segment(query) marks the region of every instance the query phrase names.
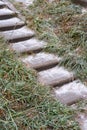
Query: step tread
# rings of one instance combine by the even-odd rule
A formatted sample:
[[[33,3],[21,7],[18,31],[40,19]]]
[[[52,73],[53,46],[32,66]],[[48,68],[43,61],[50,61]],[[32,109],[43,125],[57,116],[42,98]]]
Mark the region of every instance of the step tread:
[[[65,85],[63,85],[63,86],[59,88],[55,88],[54,91],[55,94],[57,99],[64,104],[71,105],[76,102],[82,99],[87,98],[87,87],[84,85],[78,80],[74,81]]]
[[[43,41],[38,40],[34,38],[27,40],[16,43],[12,43],[14,44],[10,45],[10,48],[16,52],[20,53],[27,52],[34,52],[32,51],[43,49],[45,46],[46,48],[47,43]]]
[[[30,38],[35,35],[34,31],[33,31],[29,29],[25,26],[22,27],[18,29],[7,31],[5,31],[1,32],[1,34],[7,41],[11,42],[15,42],[15,40],[18,40],[26,38]]]
[[[24,25],[24,22],[18,18],[16,17],[8,19],[4,20],[1,20],[0,23],[0,30],[4,28],[14,27],[15,30],[16,26],[20,25]]]
[[[59,62],[61,58],[58,57],[53,54],[45,53],[46,52],[42,52],[40,53],[39,53],[29,56],[25,58],[20,59],[26,64],[26,65],[35,69],[42,69],[40,68],[44,69],[45,67],[49,67],[51,65],[59,63]]]
[[[15,13],[13,11],[7,8],[4,8],[0,9],[0,17],[6,15],[13,15]]]
[[[74,78],[74,73],[72,72],[70,72],[66,70],[62,67],[60,67],[56,66],[56,67],[43,71],[39,72],[38,75],[38,80],[41,84],[46,85],[54,86],[63,84],[67,82],[69,82],[73,80],[74,80],[75,76]]]

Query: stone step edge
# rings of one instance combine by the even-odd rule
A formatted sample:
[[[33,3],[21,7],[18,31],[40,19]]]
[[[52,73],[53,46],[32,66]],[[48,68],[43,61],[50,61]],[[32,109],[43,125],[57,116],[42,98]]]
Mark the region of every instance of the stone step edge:
[[[45,52],[41,51],[43,52],[41,52],[34,54],[32,53],[31,55],[20,58],[20,59],[26,66],[27,64],[27,68],[29,65],[29,67],[34,69],[38,71],[41,71],[49,69],[53,67],[54,67],[59,64],[59,62],[63,59],[53,54]],[[47,57],[47,59],[45,58],[43,57]],[[34,61],[36,61],[35,63],[34,65]]]
[[[24,41],[31,38],[35,36],[35,32],[34,31],[30,29],[25,26],[22,27],[18,29],[5,31],[0,32],[0,35],[5,38],[5,39],[8,43],[12,43],[22,41]],[[21,35],[19,35],[19,31],[21,34]],[[24,31],[24,35],[23,35],[23,31]],[[22,33],[20,32],[21,31],[22,31]],[[26,30],[26,34],[25,32]],[[16,33],[17,31],[17,35]]]
[[[61,66],[61,67],[57,65],[57,66],[54,67],[50,69],[44,70],[39,72],[37,78],[38,82],[43,85],[57,87],[55,86],[60,86],[73,81],[76,79],[75,73],[71,71],[69,71],[65,68]],[[61,75],[62,73],[62,77]],[[56,75],[56,79],[55,77]]]
[[[0,14],[1,12],[0,16],[0,20],[10,19],[11,18],[16,17],[16,13],[15,12],[11,10],[6,7],[7,8],[4,8],[0,9]],[[8,11],[8,12],[7,13],[7,11]]]
[[[13,22],[9,20],[13,20],[11,19],[16,20],[14,19],[18,17],[14,17],[9,19],[4,20],[6,19],[0,21],[1,22],[3,23],[4,21],[4,24],[1,24],[0,27],[0,32],[5,31],[17,29],[22,27],[26,24],[22,21],[21,20],[16,23],[17,22],[14,23],[5,25],[5,21],[9,23],[10,21],[10,23]]]
[[[13,13],[16,13],[18,17],[19,18],[25,22],[26,24],[26,20],[24,16],[22,16],[20,12],[16,9],[12,3],[7,0],[2,0],[6,5],[7,7],[13,11],[15,12]]]
[[[75,81],[65,84],[60,87],[53,88],[53,92],[57,99],[62,103],[66,105],[71,105],[81,100],[86,99],[87,99],[87,87],[79,80],[75,80]]]
[[[31,38],[31,39],[19,42],[9,44],[9,49],[14,51],[15,52],[19,54],[25,54],[23,53],[31,54],[35,53],[35,54],[40,52],[46,48],[47,44],[46,42],[39,40],[36,38]],[[28,46],[31,48],[26,47]],[[25,43],[24,44],[24,42],[25,42]],[[32,45],[33,45],[33,46],[32,47]]]

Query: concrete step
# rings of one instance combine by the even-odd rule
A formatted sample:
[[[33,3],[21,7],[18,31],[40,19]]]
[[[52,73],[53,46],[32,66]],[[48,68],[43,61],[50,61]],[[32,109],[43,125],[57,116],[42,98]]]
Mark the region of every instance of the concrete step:
[[[1,1],[0,2],[0,8],[3,8],[5,5],[5,3]]]
[[[27,53],[37,52],[41,50],[46,47],[47,43],[43,41],[38,40],[34,38],[27,40],[16,43],[14,43],[10,45],[10,49],[16,51],[14,52],[20,53],[29,52]]]
[[[62,103],[64,104],[71,105],[82,99],[83,99],[87,98],[87,87],[84,85],[78,80],[74,81],[65,85],[64,85],[60,88],[55,88],[54,91],[55,94],[57,99]]]
[[[39,53],[29,56],[25,58],[21,59],[27,66],[27,67],[31,67],[39,71],[41,71],[52,67],[58,64],[61,58],[58,57],[52,54],[47,53],[43,52],[42,52],[40,53]]]
[[[80,125],[81,130],[87,130],[87,112],[85,113],[78,113],[78,116],[76,120],[79,122],[79,127]]]
[[[9,42],[17,42],[26,40],[34,36],[35,35],[34,31],[33,31],[29,29],[25,26],[21,27],[21,28],[8,31],[5,31],[1,32],[1,34],[5,39],[6,40]]]
[[[66,83],[74,80],[74,74],[73,73],[66,70],[62,67],[60,67],[56,66],[56,67],[43,71],[39,72],[38,75],[38,80],[41,84],[46,85],[55,86],[59,85],[58,86]]]
[[[11,18],[16,15],[16,13],[7,8],[4,8],[0,9],[0,20],[7,19]]]
[[[22,27],[25,23],[23,21],[16,17],[15,17],[13,18],[12,18],[4,20],[0,20],[0,31],[3,31],[15,29]]]

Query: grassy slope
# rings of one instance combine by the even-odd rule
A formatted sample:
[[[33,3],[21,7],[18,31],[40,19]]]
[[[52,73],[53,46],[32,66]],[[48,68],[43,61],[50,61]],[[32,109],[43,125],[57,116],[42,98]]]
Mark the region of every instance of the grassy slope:
[[[15,59],[14,53],[9,51],[5,45],[3,47],[2,44],[4,42],[1,38],[0,40],[0,129],[3,130],[46,130],[50,129],[55,130],[79,130],[78,125],[74,120],[75,113],[71,110],[57,101],[56,101],[51,97],[50,96],[50,89],[45,87],[38,84],[36,80],[36,75],[34,71],[32,70],[27,70],[21,63],[17,61],[17,55]]]
[[[50,97],[50,89],[40,85],[36,82],[36,74],[31,70],[26,70],[19,62],[15,60],[14,54],[8,50],[4,49],[3,50],[1,46],[0,53],[0,126],[1,130],[40,130],[47,130],[48,128],[56,130],[79,130],[77,123],[74,120],[74,112],[68,108],[64,106]],[[22,8],[22,12],[26,17],[27,22],[29,27],[31,28],[31,27],[37,32],[37,36],[41,39],[45,40],[49,43],[46,49],[46,51],[52,52],[64,57],[64,61],[61,64],[72,69],[76,70],[78,77],[80,77],[85,83],[86,81],[87,69],[86,70],[87,62],[87,56],[86,52],[87,48],[86,33],[85,34],[86,28],[85,28],[87,21],[87,14],[84,15],[79,17],[79,15],[81,12],[80,8],[78,6],[74,6],[67,0],[62,0],[59,2],[56,0],[52,4],[47,2],[47,0],[37,0],[34,5],[27,10],[23,10],[23,6]],[[0,43],[4,42],[0,39]],[[20,11],[21,9],[21,4],[20,6]],[[19,4],[18,7],[19,9]]]
[[[33,6],[29,6],[29,8],[25,10],[21,9],[21,5],[19,6],[21,11],[26,18],[28,26],[36,31],[36,33],[39,38],[44,40],[48,42],[48,45],[46,49],[45,50],[49,52],[54,53],[63,57],[64,57],[64,59],[62,63],[60,63],[70,69],[75,71],[78,78],[79,77],[86,85],[87,83],[87,14],[86,12],[83,16],[81,13],[81,7],[73,5],[70,1],[71,0],[54,0],[54,2],[50,3],[46,0],[37,0],[34,4]]]

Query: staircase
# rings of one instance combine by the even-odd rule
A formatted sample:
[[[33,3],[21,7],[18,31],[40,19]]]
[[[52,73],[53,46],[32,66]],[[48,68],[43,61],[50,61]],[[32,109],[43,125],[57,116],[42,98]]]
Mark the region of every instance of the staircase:
[[[35,32],[27,27],[25,22],[21,19],[18,13],[14,7],[10,4],[12,6],[9,6],[9,2],[7,2],[4,0],[0,0],[0,35],[4,37],[4,38],[7,42],[9,48],[17,53],[20,53],[21,55],[21,57],[18,59],[27,67],[33,68],[37,73],[37,79],[39,83],[44,85],[47,86],[51,86],[52,88],[53,93],[56,99],[57,99],[62,103],[66,105],[72,106],[74,104],[83,99],[84,101],[87,97],[87,87],[81,83],[82,82],[78,79],[76,77],[74,72],[71,72],[63,67],[60,67],[59,64],[63,58],[57,56],[53,54],[48,53],[43,51],[47,44],[43,41],[38,40],[35,36]],[[87,127],[87,118],[85,114],[86,113],[78,113],[78,115],[79,115],[77,119],[80,125],[81,129],[82,130],[87,130],[86,125]],[[25,56],[22,55],[24,53],[28,54]]]

